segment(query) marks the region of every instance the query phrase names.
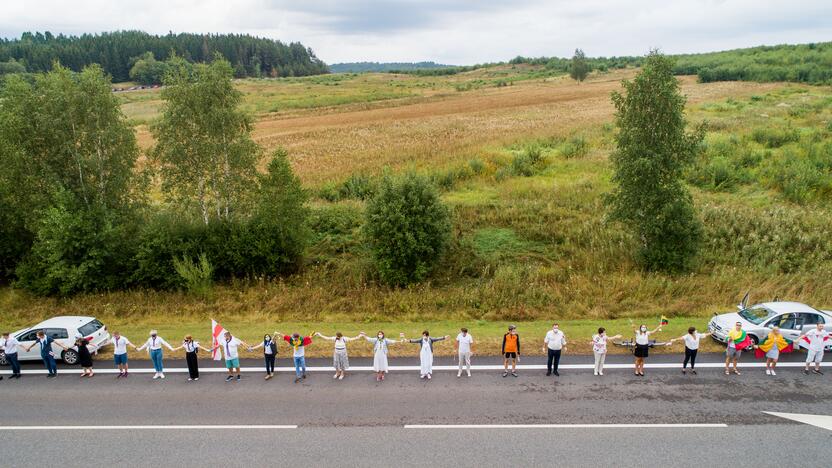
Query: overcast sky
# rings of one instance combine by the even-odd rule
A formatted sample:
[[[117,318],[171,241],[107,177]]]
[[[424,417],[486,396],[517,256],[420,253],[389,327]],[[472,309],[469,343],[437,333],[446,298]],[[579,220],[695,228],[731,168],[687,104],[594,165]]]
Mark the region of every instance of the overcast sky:
[[[832,0],[454,0],[144,0],[128,2],[113,0],[74,0],[70,1],[2,0],[0,7],[0,37],[19,37],[23,31],[46,31],[69,34],[134,29],[163,34],[169,32],[247,33],[287,41],[299,41],[310,47],[327,63],[354,61],[433,61],[451,64],[469,64],[510,59],[515,56],[570,56],[577,46],[591,56],[640,55],[655,47],[667,53],[700,52],[768,44],[832,41]]]

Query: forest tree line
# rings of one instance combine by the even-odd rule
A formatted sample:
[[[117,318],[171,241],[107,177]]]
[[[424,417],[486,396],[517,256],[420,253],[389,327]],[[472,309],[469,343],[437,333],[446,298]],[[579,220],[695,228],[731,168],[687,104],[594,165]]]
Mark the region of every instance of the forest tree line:
[[[328,73],[328,66],[315,56],[314,52],[299,42],[287,43],[271,39],[239,34],[199,34],[187,33],[155,35],[140,31],[117,31],[77,36],[54,35],[49,32],[26,32],[18,39],[0,39],[0,72],[5,69],[35,73],[50,71],[55,61],[73,71],[80,72],[86,65],[99,64],[106,74],[110,74],[115,82],[128,81],[135,62],[150,53],[157,60],[164,61],[175,55],[193,63],[209,62],[218,51],[233,67],[236,77],[273,77],[314,75]]]

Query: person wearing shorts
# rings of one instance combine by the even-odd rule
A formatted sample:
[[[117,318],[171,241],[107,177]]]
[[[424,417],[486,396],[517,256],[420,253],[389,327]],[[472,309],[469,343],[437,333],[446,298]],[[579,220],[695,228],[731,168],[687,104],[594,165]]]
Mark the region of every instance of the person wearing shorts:
[[[739,338],[742,333],[742,322],[737,322],[734,329],[729,332],[727,338],[728,340],[726,349],[725,372],[726,376],[730,374],[730,364],[733,363],[733,373],[737,375],[741,374],[738,369],[738,360],[742,353],[742,349],[738,348],[735,343],[735,338]]]
[[[241,373],[238,347],[242,345],[247,348],[251,349],[251,346],[239,339],[232,336],[230,332],[226,331],[224,337],[212,351],[217,348],[222,348],[225,357],[226,367],[228,371],[228,375],[226,378],[226,382],[232,381],[234,378],[234,374],[236,370],[236,380],[241,381]]]
[[[832,337],[829,332],[825,331],[823,323],[818,323],[814,329],[807,332],[801,340],[808,345],[806,364],[803,371],[804,375],[809,373],[810,364],[815,363],[815,368],[811,372],[821,375],[823,374],[820,368],[824,353],[824,346]]]
[[[119,372],[117,378],[126,377],[128,376],[128,360],[127,347],[130,346],[135,350],[136,346],[125,337],[121,336],[119,331],[114,331],[111,340],[110,340],[113,345],[114,359],[114,365],[118,368]]]
[[[516,367],[520,354],[520,338],[516,331],[516,326],[510,325],[508,328],[508,333],[504,334],[501,352],[504,357],[504,370],[503,377],[506,377],[509,373],[508,366],[510,360],[512,365],[511,374],[513,377],[517,377]]]

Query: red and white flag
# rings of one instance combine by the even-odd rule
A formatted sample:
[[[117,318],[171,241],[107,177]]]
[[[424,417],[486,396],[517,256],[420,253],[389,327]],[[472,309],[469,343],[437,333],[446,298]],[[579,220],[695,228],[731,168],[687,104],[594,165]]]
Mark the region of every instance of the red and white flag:
[[[221,351],[218,349],[219,341],[226,331],[219,323],[212,319],[212,359],[218,361],[222,359]]]

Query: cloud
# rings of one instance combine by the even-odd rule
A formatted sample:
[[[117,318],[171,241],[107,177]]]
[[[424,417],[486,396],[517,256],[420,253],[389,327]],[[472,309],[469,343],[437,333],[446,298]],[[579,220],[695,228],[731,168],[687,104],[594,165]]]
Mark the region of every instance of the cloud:
[[[656,46],[669,53],[700,52],[767,44],[825,41],[832,38],[832,2],[825,0],[786,2],[775,0],[544,0],[393,0],[146,0],[130,3],[88,0],[70,2],[29,0],[5,3],[0,23],[0,36],[17,37],[24,31],[37,30],[75,34],[123,29],[139,29],[154,33],[179,32],[226,32],[255,34],[285,41],[299,41],[311,47],[324,61],[408,61],[431,60],[446,63],[467,64],[503,60],[519,55],[535,56],[548,55],[569,56],[577,46],[594,56],[643,54]]]

